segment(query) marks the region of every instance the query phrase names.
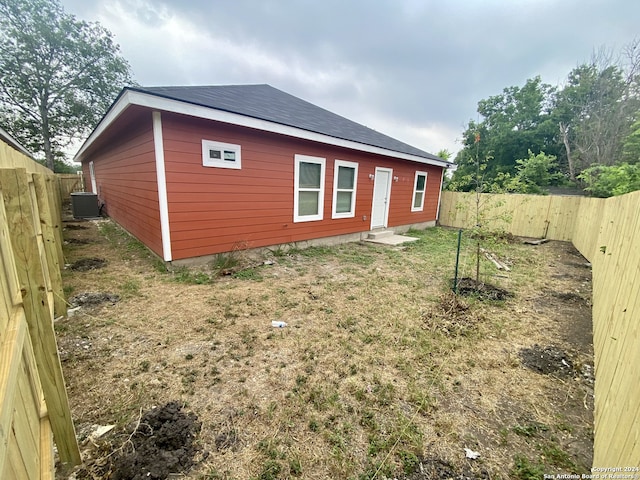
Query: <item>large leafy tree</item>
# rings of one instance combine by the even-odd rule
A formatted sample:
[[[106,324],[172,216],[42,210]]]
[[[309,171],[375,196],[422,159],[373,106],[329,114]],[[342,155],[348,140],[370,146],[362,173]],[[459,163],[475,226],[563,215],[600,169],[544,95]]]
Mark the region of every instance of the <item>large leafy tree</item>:
[[[123,86],[132,83],[129,64],[121,55],[111,33],[99,24],[77,20],[73,15],[66,14],[57,0],[0,0],[0,123],[16,138],[33,152],[45,159],[47,166],[53,170],[56,162],[64,157],[64,148],[91,129]]]
[[[554,113],[564,149],[563,153],[570,179],[574,181],[582,170],[592,165],[612,165],[622,160],[623,150],[626,139],[632,132],[632,124],[640,106],[640,86],[638,82],[640,70],[640,53],[637,41],[624,48],[623,60],[614,61],[611,55],[602,50],[593,56],[591,62],[578,66],[569,73],[566,84],[558,93],[555,99]]]
[[[484,162],[483,177],[488,181],[495,178],[507,175],[511,176],[517,173],[517,160],[527,158],[530,150],[537,153],[544,151],[554,156],[558,148],[556,139],[557,131],[551,115],[551,110],[554,88],[542,82],[539,76],[528,80],[523,87],[512,86],[504,89],[502,93],[480,101],[477,110],[482,119],[478,121],[470,121],[463,135],[463,148],[456,157],[458,168],[448,188],[462,190],[475,190],[477,186],[477,166],[479,161]]]
[[[480,101],[478,105],[479,121],[470,121],[463,135],[463,148],[455,159],[459,167],[447,188],[455,190],[476,190],[479,183],[483,185],[482,191],[532,191],[537,189],[530,180],[524,181],[524,158],[529,166],[544,167],[552,183],[561,183],[563,178],[592,185],[586,180],[595,178],[596,174],[612,181],[622,176],[607,175],[610,170],[600,168],[627,162],[632,165],[640,161],[640,39],[624,47],[617,58],[603,49],[595,54],[590,62],[578,66],[570,72],[564,85],[556,88],[542,83],[539,77],[528,80],[523,87],[506,87],[502,93]],[[556,157],[558,162],[543,162],[539,159]],[[579,174],[593,166],[597,167],[587,175]],[[627,171],[623,169],[613,169],[617,172]],[[546,187],[543,181],[537,187]]]
[[[630,133],[626,138],[623,145],[623,161],[633,164],[640,163],[640,119],[631,124]],[[640,114],[639,110],[638,114]]]

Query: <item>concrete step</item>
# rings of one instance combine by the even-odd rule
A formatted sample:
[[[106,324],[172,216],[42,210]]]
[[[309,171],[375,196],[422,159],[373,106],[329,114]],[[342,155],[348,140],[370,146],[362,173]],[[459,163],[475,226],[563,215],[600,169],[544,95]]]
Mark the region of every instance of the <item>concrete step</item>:
[[[394,231],[392,230],[378,230],[376,231],[370,231],[368,234],[368,239],[373,240],[379,240],[383,238],[389,237],[394,235]]]
[[[397,235],[393,235],[387,236],[380,238],[375,239],[369,238],[365,239],[366,242],[370,242],[380,244],[390,245],[394,246],[403,244],[409,242],[417,241],[419,238],[405,236],[401,235]]]

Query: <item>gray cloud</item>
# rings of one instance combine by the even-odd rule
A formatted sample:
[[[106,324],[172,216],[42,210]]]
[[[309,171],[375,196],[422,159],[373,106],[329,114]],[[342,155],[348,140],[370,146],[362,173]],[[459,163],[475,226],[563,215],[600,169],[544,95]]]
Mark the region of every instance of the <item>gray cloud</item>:
[[[427,150],[456,149],[454,142],[468,120],[476,117],[477,100],[499,93],[504,87],[524,84],[526,79],[540,74],[546,82],[555,84],[563,80],[571,68],[588,59],[592,51],[604,44],[617,49],[637,36],[637,20],[640,16],[640,3],[633,0],[526,0],[522,1],[474,0],[458,1],[398,0],[356,1],[334,0],[237,0],[233,2],[204,0],[125,1],[109,0],[61,0],[67,11],[89,20],[98,20],[114,32],[140,83],[149,85],[177,84],[270,83],[276,87]],[[160,30],[173,37],[173,44],[162,44],[162,38],[151,38]],[[128,21],[138,24],[136,32],[125,29]]]

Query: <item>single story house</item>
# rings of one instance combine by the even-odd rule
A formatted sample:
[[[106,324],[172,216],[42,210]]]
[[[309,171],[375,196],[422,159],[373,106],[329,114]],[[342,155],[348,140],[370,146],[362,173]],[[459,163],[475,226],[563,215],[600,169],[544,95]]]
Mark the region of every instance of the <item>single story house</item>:
[[[108,215],[167,262],[185,261],[236,250],[315,241],[331,242],[361,240],[370,230],[392,228],[399,233],[412,227],[423,228],[436,224],[444,171],[451,163],[267,85],[233,85],[124,88],[76,155],[91,188]]]

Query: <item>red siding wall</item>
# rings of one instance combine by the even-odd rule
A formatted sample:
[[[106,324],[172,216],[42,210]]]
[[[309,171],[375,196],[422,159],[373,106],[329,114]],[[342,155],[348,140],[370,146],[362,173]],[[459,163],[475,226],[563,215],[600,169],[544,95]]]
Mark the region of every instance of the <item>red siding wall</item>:
[[[398,181],[392,183],[388,227],[436,220],[437,206],[442,168],[369,154],[255,130],[163,112],[162,118],[172,250],[174,260],[219,253],[239,248],[252,248],[365,231],[369,231],[374,181],[369,178],[377,166],[391,168]],[[324,210],[324,220],[293,223],[294,159],[296,153],[326,158]],[[333,195],[333,172],[335,159],[357,162],[359,167],[355,218],[331,219]],[[238,170],[202,166],[202,139],[241,145],[242,169]],[[414,177],[417,170],[428,172],[428,178],[423,212],[411,212]]]
[[[104,132],[99,144],[92,147],[83,163],[83,171],[85,175],[87,188],[91,189],[89,162],[93,161],[99,201],[105,204],[104,210],[112,218],[156,253],[162,257],[162,247],[154,146],[151,111],[131,107],[116,121],[117,125]]]

